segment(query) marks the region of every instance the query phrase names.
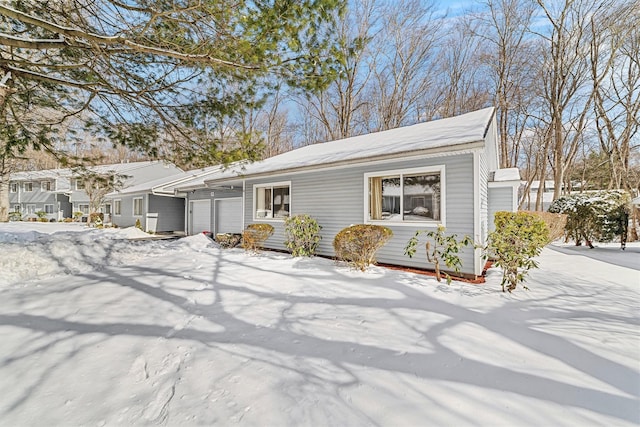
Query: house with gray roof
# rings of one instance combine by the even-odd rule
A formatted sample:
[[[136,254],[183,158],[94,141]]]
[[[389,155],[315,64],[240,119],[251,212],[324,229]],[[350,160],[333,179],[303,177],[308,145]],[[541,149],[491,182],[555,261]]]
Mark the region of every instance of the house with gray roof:
[[[318,249],[319,255],[334,256],[332,241],[340,230],[352,224],[380,224],[392,229],[394,236],[378,253],[378,262],[422,268],[434,268],[427,262],[424,247],[412,259],[404,255],[404,246],[417,230],[434,229],[441,223],[449,233],[472,236],[478,247],[465,249],[460,256],[463,262],[462,272],[470,276],[481,275],[484,265],[480,247],[485,244],[494,212],[501,210],[515,211],[517,206],[517,189],[520,179],[518,170],[499,170],[495,108],[487,108],[458,116],[340,140],[307,146],[254,163],[240,163],[212,174],[204,182],[211,196],[195,200],[190,221],[208,221],[209,230],[217,233],[228,230],[239,232],[249,224],[262,222],[272,224],[276,230],[266,243],[267,248],[285,250],[284,219],[292,215],[309,213],[322,227],[322,240]]]

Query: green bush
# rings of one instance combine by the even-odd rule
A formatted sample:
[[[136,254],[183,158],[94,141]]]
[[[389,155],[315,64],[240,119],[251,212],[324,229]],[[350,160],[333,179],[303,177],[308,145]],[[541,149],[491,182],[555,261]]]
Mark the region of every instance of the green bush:
[[[405,254],[411,258],[415,255],[420,235],[424,234],[433,241],[427,241],[425,245],[427,261],[434,264],[437,281],[441,281],[440,261],[442,260],[448,268],[452,269],[458,274],[463,264],[458,255],[462,247],[473,244],[471,237],[465,236],[461,241],[457,240],[457,234],[446,236],[444,233],[446,229],[443,225],[438,225],[437,230],[433,231],[421,230],[416,231],[415,235],[409,240],[405,248]],[[447,284],[451,283],[451,276],[445,272]]]
[[[583,240],[592,248],[591,241],[598,241],[607,242],[626,233],[630,200],[629,194],[621,190],[607,190],[562,196],[553,202],[549,208],[548,212],[567,214],[566,233],[567,237],[573,239],[578,246]]]
[[[378,250],[387,243],[389,239],[393,236],[392,230],[386,227],[377,225],[367,225],[361,224],[348,227],[340,231],[335,237],[333,243],[335,254],[337,259],[345,261],[354,267],[363,271],[370,265],[375,263],[375,255]]]
[[[42,211],[39,211],[35,212],[35,214],[42,223],[42,221],[40,220],[44,219],[46,220],[46,212]],[[43,221],[46,222],[48,222],[47,221]]]
[[[302,214],[286,218],[284,223],[285,227],[285,234],[286,238],[285,245],[291,252],[294,257],[301,256],[313,256],[321,239],[320,233],[321,227],[314,218],[306,214]]]
[[[264,247],[264,242],[274,233],[274,228],[272,225],[264,223],[256,223],[254,224],[249,224],[242,234],[242,246],[245,250],[250,251],[257,252]]]
[[[530,269],[539,267],[533,258],[539,255],[542,249],[549,241],[548,229],[544,221],[538,217],[526,212],[495,212],[495,231],[490,233],[486,250],[495,261],[495,265],[503,269],[503,276],[501,284],[503,293],[505,290],[505,284],[509,284],[506,288],[510,293],[516,289],[518,283],[523,283],[523,288],[528,289],[524,284],[526,275]]]

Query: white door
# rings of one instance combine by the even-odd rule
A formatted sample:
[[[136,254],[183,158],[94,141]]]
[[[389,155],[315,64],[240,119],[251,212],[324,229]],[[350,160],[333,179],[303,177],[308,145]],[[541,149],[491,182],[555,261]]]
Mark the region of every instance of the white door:
[[[199,200],[197,201],[190,201],[190,210],[189,233],[191,235],[197,234],[206,231],[211,231],[211,200]]]
[[[243,214],[242,209],[242,198],[230,198],[226,199],[220,199],[215,201],[215,233],[241,233],[243,226],[242,218]]]

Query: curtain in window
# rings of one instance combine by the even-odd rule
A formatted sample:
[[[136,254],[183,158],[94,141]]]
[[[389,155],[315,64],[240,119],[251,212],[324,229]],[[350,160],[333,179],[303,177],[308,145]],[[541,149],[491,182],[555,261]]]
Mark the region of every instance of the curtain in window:
[[[383,195],[382,181],[382,177],[374,177],[369,179],[370,195],[370,215],[372,220],[382,220],[382,204],[383,200],[382,193]]]

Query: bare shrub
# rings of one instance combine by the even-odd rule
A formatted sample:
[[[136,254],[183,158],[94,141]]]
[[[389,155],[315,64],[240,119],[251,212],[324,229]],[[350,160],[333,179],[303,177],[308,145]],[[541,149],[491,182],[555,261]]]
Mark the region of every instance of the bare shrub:
[[[249,224],[242,234],[242,247],[248,251],[257,252],[263,248],[265,241],[274,233],[274,228],[272,225],[264,223],[258,223],[254,224]]]

